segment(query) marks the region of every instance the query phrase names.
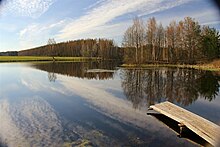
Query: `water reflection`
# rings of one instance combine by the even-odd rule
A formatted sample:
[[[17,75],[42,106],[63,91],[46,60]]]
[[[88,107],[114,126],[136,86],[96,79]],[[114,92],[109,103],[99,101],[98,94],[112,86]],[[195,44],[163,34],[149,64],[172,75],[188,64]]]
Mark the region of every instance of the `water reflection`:
[[[177,102],[182,102],[176,93],[180,95],[189,96],[189,94],[181,94],[179,91],[184,93],[189,91],[193,86],[197,94],[197,103],[191,104],[192,111],[218,123],[220,119],[219,107],[220,99],[215,97],[218,93],[219,83],[218,84],[219,77],[210,72],[181,70],[182,69],[159,69],[133,70],[123,69],[115,70],[115,73],[110,72],[88,72],[88,69],[115,69],[115,65],[108,63],[100,63],[104,65],[96,63],[49,63],[31,64],[32,69],[23,64],[21,65],[14,64],[0,64],[1,71],[0,82],[0,146],[6,145],[11,146],[73,146],[85,144],[93,146],[194,146],[184,139],[180,139],[166,127],[152,117],[146,115],[148,102],[153,103],[165,100],[168,96]],[[171,95],[170,89],[177,92]],[[207,88],[201,86],[209,84]],[[193,80],[195,83],[188,83]],[[212,99],[212,102],[207,101]]]
[[[55,81],[56,79],[56,73],[64,75],[77,77],[79,78],[94,79],[101,80],[112,79],[114,74],[114,72],[87,72],[87,70],[92,69],[103,69],[114,70],[119,64],[116,62],[55,62],[51,63],[46,63],[36,64],[32,64],[32,67],[42,70],[46,71],[49,73],[48,76],[49,81]]]
[[[150,105],[166,100],[180,104],[184,106],[188,106],[199,98],[203,98],[212,101],[218,94],[220,85],[218,81],[220,80],[220,76],[215,76],[212,72],[208,71],[197,70],[189,69],[159,69],[154,68],[145,70],[137,69],[123,69],[121,73],[122,87],[126,96],[128,100],[132,102],[134,108],[138,108],[141,105],[145,104]]]
[[[156,113],[154,113],[150,115],[152,116],[162,123],[167,126],[177,134],[178,134],[178,137],[182,138],[186,138],[186,139],[191,141],[199,146],[212,146],[208,143],[203,139],[195,133],[189,129],[186,128],[180,135],[180,127],[179,127],[177,122],[174,120],[164,115]]]
[[[50,82],[55,82],[56,78],[57,80],[57,75],[53,72],[48,72],[48,78]]]
[[[74,78],[57,74],[57,80],[54,84],[47,80],[47,73],[31,68],[22,65],[14,67],[8,65],[0,65],[2,80],[0,80],[0,112],[1,116],[0,138],[1,145],[13,146],[75,146],[79,145],[92,146],[154,146],[160,144],[165,144],[168,146],[178,146],[182,144],[192,145],[184,140],[177,141],[176,135],[171,132],[167,133],[167,128],[162,126],[151,118],[146,116],[146,110],[134,110],[131,103],[125,99],[122,99],[113,94],[113,91],[117,89],[122,94],[120,86],[120,79],[115,77],[113,80],[94,80],[78,78]],[[12,91],[11,83],[18,86]],[[51,128],[55,122],[55,129]],[[109,92],[110,89],[114,90]]]
[[[191,104],[199,98],[203,98],[211,102],[218,94],[220,85],[218,81],[220,80],[220,76],[219,75],[209,71],[198,70],[188,69],[156,68],[150,68],[148,69],[121,69],[120,71],[121,85],[123,89],[125,95],[127,99],[133,103],[133,108],[138,108],[144,106],[148,106],[166,100],[177,103],[183,106],[187,106]],[[114,72],[86,72],[90,69],[106,69],[111,70],[116,69],[119,63],[113,62],[73,62],[64,63],[60,62],[56,62],[58,63],[34,64],[33,63],[32,67],[49,72],[48,73],[48,77],[49,81],[55,81],[57,77],[55,73],[76,77],[81,78],[101,80],[112,79],[114,75]]]
[[[30,98],[24,98],[20,101],[15,100],[12,102],[7,99],[0,100],[0,117],[1,119],[0,136],[2,144],[7,144],[7,146],[60,146],[62,143],[61,137],[62,133],[62,128],[61,123],[56,114],[53,108],[44,100],[38,97],[34,97]]]

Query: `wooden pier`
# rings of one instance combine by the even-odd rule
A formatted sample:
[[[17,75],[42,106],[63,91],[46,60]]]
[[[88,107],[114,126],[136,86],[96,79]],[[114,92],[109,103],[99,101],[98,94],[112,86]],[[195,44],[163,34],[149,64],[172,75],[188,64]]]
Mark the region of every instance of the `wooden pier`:
[[[201,117],[178,106],[167,101],[168,102],[165,102],[150,106],[150,108],[148,109],[156,111],[172,119],[179,123],[180,131],[180,135],[182,129],[187,128],[189,129],[205,140],[209,143],[214,146],[217,146],[217,142],[218,144],[220,140],[220,126],[216,125],[216,124]]]

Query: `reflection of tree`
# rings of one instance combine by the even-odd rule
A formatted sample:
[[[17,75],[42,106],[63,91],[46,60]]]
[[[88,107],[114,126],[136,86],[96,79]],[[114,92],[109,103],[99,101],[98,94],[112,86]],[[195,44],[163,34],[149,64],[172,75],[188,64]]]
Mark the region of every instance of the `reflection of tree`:
[[[48,78],[50,82],[55,82],[55,81],[57,78],[56,74],[52,72],[48,72]]]
[[[198,91],[200,92],[201,96],[210,101],[215,98],[218,94],[220,85],[218,81],[219,81],[219,78],[217,76],[213,76],[211,72],[208,72],[208,73],[202,76],[199,84]]]
[[[56,62],[54,62],[49,65],[51,66],[50,69],[52,70],[48,71],[48,78],[50,82],[56,82],[54,81],[58,78],[57,77],[55,73],[55,68],[56,70],[55,63]],[[40,65],[40,64],[39,63],[39,65]]]
[[[143,96],[144,91],[143,93],[143,87],[142,83],[143,81],[142,70],[131,70],[131,72],[128,72],[124,71],[123,74],[122,87],[127,87],[125,88],[124,89],[124,93],[128,99],[129,100],[132,102],[134,107],[137,108],[139,103],[142,101],[144,94]]]
[[[48,72],[48,77],[51,82],[52,79],[52,82],[55,76],[55,80],[56,80],[56,76],[51,75],[51,73],[56,73],[64,75],[77,77],[82,78],[93,79],[97,79],[101,80],[113,78],[114,73],[112,72],[97,72],[91,73],[85,72],[89,69],[106,69],[113,70],[119,64],[116,62],[53,62],[55,63],[36,64],[31,65],[35,68]]]
[[[219,91],[220,86],[218,82],[219,78],[213,75],[212,72],[195,70],[181,69],[173,70],[175,69],[151,69],[145,70],[133,69],[131,70],[122,70],[122,76],[121,74],[122,82],[122,87],[127,98],[129,100],[133,103],[134,108],[136,108],[143,104],[148,103],[146,104],[151,105],[157,102],[159,102],[163,100],[167,100],[172,102],[176,102],[180,104],[185,106],[189,105],[194,101],[195,101],[200,97],[210,100],[214,99]]]

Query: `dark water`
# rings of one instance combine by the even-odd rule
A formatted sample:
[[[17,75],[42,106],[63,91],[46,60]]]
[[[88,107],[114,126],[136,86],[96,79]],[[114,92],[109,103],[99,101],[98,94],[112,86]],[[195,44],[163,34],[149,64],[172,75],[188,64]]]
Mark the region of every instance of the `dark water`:
[[[168,100],[197,114],[220,125],[220,96],[219,92],[220,80],[220,73],[188,69],[164,68],[132,69],[125,69],[117,68],[117,63],[69,63],[36,63],[28,64],[8,63],[0,64],[0,146],[75,146],[79,145],[92,146],[197,146],[186,138],[179,138],[175,132],[162,121],[152,116],[146,115],[147,109],[149,105]],[[92,69],[109,69],[104,71],[90,70]]]

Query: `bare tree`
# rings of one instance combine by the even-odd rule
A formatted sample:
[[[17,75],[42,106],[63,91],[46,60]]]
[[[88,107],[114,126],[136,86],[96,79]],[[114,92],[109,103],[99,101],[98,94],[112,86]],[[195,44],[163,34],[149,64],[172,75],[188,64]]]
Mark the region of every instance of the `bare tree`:
[[[125,47],[134,47],[133,38],[133,30],[132,29],[134,28],[130,27],[129,27],[124,34],[123,39],[123,41],[122,46]]]
[[[50,48],[53,58],[54,61],[54,57],[56,53],[55,54],[54,46],[56,43],[56,42],[54,38],[49,38],[48,43],[47,43],[50,47]]]
[[[166,33],[167,33],[166,38],[167,36],[167,41],[168,53],[169,57],[168,55],[168,61],[171,62],[174,60],[175,56],[175,51],[174,51],[176,48],[176,38],[177,40],[176,31],[176,22],[174,21],[172,21],[167,28]]]
[[[170,63],[188,63],[192,64],[199,61],[217,58],[219,57],[220,49],[219,51],[220,41],[219,32],[214,29],[207,28],[201,29],[199,24],[195,20],[190,17],[186,17],[183,21],[179,21],[177,24],[176,21],[173,21],[164,29],[161,23],[158,26],[154,17],[148,20],[146,29],[143,27],[143,23],[141,19],[137,18],[133,19],[133,25],[127,29],[124,35],[123,46],[126,47],[124,56],[125,56],[127,61],[134,60],[133,56],[135,55],[135,63],[151,62],[157,62],[166,61]],[[205,56],[209,58],[204,59]],[[145,61],[143,59],[145,55]],[[145,51],[145,53],[142,52]]]
[[[184,31],[184,26],[183,21],[179,21],[178,26],[177,24],[177,28],[176,32],[177,30],[176,36],[177,34],[176,41],[176,47],[178,48],[177,59],[179,62],[183,62],[182,61],[184,58],[183,52],[184,48],[184,42],[185,38],[184,33],[183,29]]]
[[[196,23],[191,17],[186,17],[184,20],[184,25],[185,41],[184,39],[185,45],[185,49],[186,47],[189,62],[191,63],[195,62],[195,58],[194,58],[197,51],[198,53],[199,47],[200,33],[201,31],[200,26],[197,21]]]
[[[145,42],[144,37],[145,37],[144,32],[144,25],[142,19],[141,19],[137,17],[133,20],[133,24],[134,38],[134,42],[136,46],[136,62],[143,62],[143,50],[144,40]],[[140,61],[138,61],[138,52],[140,49]]]
[[[151,47],[151,51],[152,49],[151,54],[152,52],[151,56],[152,55],[151,59],[154,61],[155,61],[155,49],[156,39],[156,35],[157,25],[156,20],[153,16],[153,18],[150,18],[147,23],[147,34],[146,32],[147,38],[147,42]]]
[[[159,23],[161,24],[157,27],[156,42],[157,49],[156,54],[156,60],[160,60],[161,58],[162,53],[162,49],[164,45],[163,42],[164,44],[164,29],[162,25],[162,23]]]
[[[143,48],[145,39],[143,38],[145,38],[144,29],[144,25],[142,19],[141,19],[137,17],[133,19],[133,25],[127,29],[124,35],[123,42],[123,46],[126,47],[131,47],[135,48],[135,62],[138,63],[143,62]],[[140,59],[138,58],[139,54],[141,58]]]

